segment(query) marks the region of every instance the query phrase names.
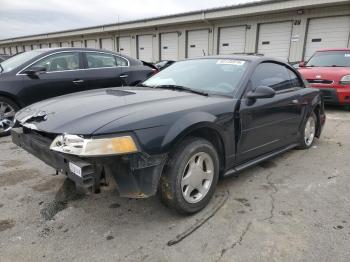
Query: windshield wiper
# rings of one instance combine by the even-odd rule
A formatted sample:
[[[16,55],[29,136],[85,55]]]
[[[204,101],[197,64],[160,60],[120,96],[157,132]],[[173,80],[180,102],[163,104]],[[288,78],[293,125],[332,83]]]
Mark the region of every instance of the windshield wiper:
[[[175,90],[191,92],[197,94],[205,96],[208,96],[209,94],[203,91],[197,90],[182,86],[178,85],[157,85],[152,87],[157,88],[161,88]]]
[[[2,73],[4,70],[0,62],[0,69],[1,69],[0,73]]]

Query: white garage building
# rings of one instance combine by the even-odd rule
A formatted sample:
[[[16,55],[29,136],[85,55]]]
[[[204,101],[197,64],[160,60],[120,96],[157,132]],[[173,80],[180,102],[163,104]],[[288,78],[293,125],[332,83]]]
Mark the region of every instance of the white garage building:
[[[258,53],[292,62],[308,59],[317,50],[323,48],[341,48],[350,47],[350,0],[264,0],[251,3],[152,18],[86,28],[0,40],[0,53],[13,54],[34,49],[52,47],[82,47],[99,48],[119,52],[151,63],[160,60],[176,60],[201,56],[220,54],[251,53]]]

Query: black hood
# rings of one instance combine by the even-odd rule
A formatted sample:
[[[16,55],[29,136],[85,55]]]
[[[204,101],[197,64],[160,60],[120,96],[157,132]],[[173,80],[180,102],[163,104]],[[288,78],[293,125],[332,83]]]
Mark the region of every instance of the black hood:
[[[34,129],[50,133],[64,133],[84,135],[102,134],[127,131],[147,128],[164,125],[169,125],[170,115],[179,114],[184,111],[197,111],[210,105],[216,104],[218,105],[224,101],[230,102],[231,106],[233,99],[228,97],[208,97],[192,93],[160,89],[137,87],[125,87],[121,88],[116,88],[102,89],[83,92],[58,97],[37,103],[25,108],[17,113],[16,120]]]

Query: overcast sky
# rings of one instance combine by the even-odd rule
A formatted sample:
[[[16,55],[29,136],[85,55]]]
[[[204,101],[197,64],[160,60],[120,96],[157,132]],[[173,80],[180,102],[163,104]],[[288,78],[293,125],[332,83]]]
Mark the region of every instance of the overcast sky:
[[[255,0],[155,0],[59,0],[0,0],[0,39],[10,38],[20,36],[50,32],[104,24],[113,23],[117,23],[119,14],[119,21],[124,21],[177,13],[236,4],[257,1]]]

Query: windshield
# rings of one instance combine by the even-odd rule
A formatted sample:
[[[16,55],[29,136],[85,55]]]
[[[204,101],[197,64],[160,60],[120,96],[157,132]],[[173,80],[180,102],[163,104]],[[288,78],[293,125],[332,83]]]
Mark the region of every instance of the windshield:
[[[190,60],[177,62],[169,67],[161,71],[144,82],[143,85],[151,86],[154,87],[159,86],[174,85],[181,86],[202,92],[210,93],[214,93],[226,95],[233,95],[236,90],[241,79],[247,67],[248,63],[247,61],[231,59],[197,59],[195,60]]]
[[[0,72],[5,73],[10,71],[26,62],[39,55],[39,54],[43,52],[39,50],[33,50],[35,51],[30,51],[19,54],[12,57],[0,63],[1,67],[0,68]]]
[[[350,51],[331,51],[327,52],[316,52],[312,58],[307,62],[306,66],[309,67],[350,67]]]

